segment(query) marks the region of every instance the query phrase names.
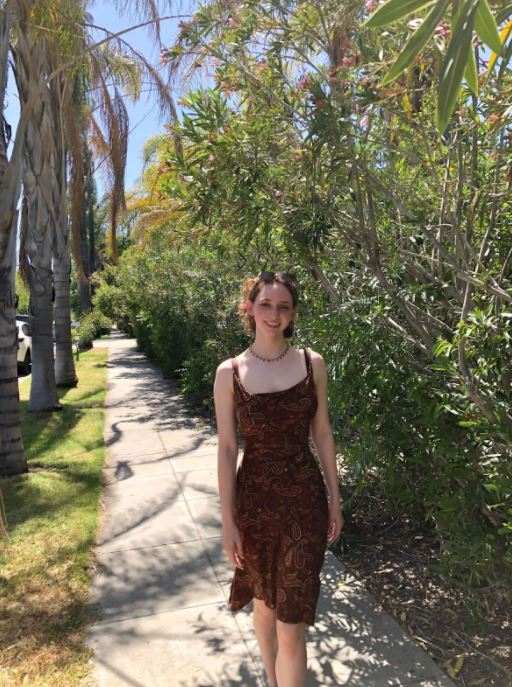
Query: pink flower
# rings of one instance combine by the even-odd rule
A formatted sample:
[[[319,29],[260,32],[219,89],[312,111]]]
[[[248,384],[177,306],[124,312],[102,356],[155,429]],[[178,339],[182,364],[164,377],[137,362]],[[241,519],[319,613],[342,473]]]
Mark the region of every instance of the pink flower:
[[[307,75],[303,75],[297,82],[297,88],[299,91],[304,89],[308,87],[309,83],[309,76]]]
[[[451,32],[450,26],[445,22],[443,22],[436,26],[436,27],[434,31],[436,35],[438,35],[444,38],[448,38],[450,36]]]

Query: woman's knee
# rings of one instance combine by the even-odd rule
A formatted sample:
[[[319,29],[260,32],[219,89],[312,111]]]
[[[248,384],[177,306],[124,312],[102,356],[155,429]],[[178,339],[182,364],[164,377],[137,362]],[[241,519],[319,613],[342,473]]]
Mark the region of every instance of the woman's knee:
[[[305,641],[305,624],[303,623],[294,624],[290,623],[286,623],[278,620],[276,624],[277,628],[278,641],[279,645],[279,650],[291,655],[295,654],[303,648]]]
[[[271,624],[276,622],[276,610],[268,607],[263,601],[258,599],[254,599],[254,605],[253,612],[256,619],[262,622],[266,623]]]

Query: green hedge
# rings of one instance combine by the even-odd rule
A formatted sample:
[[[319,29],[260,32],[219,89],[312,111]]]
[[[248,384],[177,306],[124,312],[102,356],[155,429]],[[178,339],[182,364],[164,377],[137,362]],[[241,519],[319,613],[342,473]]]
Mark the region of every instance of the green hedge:
[[[403,340],[384,325],[385,307],[370,295],[358,307],[334,308],[305,268],[300,275],[304,290],[294,343],[299,346],[305,343],[323,354],[328,364],[330,408],[337,445],[360,493],[370,481],[377,479],[385,499],[378,507],[394,516],[407,515],[418,527],[429,528],[438,539],[440,550],[439,564],[433,567],[445,578],[474,595],[475,603],[495,604],[510,597],[510,580],[512,576],[512,538],[510,520],[502,517],[511,492],[512,458],[503,446],[497,445],[491,429],[462,420],[466,402],[452,382],[447,361],[421,368]],[[155,239],[124,254],[119,269],[108,272],[95,300],[97,307],[134,333],[142,350],[148,353],[167,374],[178,378],[184,392],[213,411],[212,388],[215,370],[220,361],[242,350],[249,343],[236,313],[241,271],[237,262],[203,249],[186,247],[177,252],[163,242]]]

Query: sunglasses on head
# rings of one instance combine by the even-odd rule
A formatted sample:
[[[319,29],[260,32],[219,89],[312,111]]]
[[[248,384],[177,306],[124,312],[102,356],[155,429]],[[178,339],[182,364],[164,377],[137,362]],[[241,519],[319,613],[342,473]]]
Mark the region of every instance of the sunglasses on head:
[[[258,281],[273,281],[277,279],[281,281],[288,282],[295,282],[295,277],[291,273],[282,271],[261,271],[258,275]]]

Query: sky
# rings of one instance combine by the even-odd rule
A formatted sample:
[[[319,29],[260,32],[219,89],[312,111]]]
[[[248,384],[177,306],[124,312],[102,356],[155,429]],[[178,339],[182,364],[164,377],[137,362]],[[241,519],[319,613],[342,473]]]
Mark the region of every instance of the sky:
[[[126,189],[130,190],[142,172],[142,152],[145,142],[151,137],[163,131],[163,125],[167,122],[160,119],[157,105],[153,96],[142,93],[139,103],[133,103],[129,100],[125,99],[130,121],[130,131],[126,175]],[[92,15],[92,23],[113,32],[132,26],[141,22],[128,14],[120,15],[113,3],[106,0],[92,0],[88,5],[89,14]],[[123,38],[146,57],[154,65],[159,66],[159,46],[146,27],[124,34]],[[7,95],[6,119],[14,128],[19,116],[19,106],[11,74]],[[172,45],[177,34],[179,19],[172,19],[161,22],[161,34],[164,45]],[[102,176],[99,172],[96,176],[100,198],[104,189]],[[180,9],[175,12],[170,11],[165,14],[185,13],[186,9]],[[179,91],[172,94],[175,101],[182,95]],[[95,36],[103,37],[104,33],[96,30]],[[177,3],[179,9],[186,3]]]

